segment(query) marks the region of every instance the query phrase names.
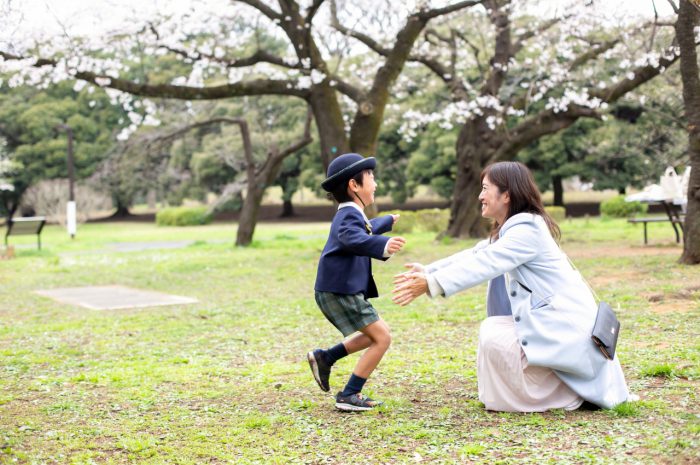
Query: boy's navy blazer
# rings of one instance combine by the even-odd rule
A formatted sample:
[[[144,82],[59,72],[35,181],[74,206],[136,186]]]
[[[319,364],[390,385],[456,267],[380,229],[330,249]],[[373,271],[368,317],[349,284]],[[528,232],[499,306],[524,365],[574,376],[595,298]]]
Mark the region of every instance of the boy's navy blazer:
[[[378,297],[378,291],[371,272],[371,262],[370,257],[382,260],[388,259],[383,256],[386,244],[390,238],[381,236],[382,233],[390,231],[393,224],[393,217],[388,215],[370,220],[369,225],[365,220],[363,214],[356,208],[349,206],[339,209],[333,219],[328,239],[322,253],[318,266],[315,290],[343,294],[353,294],[363,293],[365,298]]]

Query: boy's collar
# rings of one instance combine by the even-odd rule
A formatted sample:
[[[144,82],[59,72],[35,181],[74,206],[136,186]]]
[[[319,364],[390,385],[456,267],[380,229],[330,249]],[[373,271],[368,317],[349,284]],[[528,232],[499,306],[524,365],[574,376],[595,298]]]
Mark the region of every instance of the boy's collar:
[[[338,211],[342,208],[350,207],[354,207],[355,208],[362,213],[364,220],[369,223],[369,220],[366,215],[363,209],[356,203],[352,201],[348,201],[350,202],[343,202],[338,205]]]

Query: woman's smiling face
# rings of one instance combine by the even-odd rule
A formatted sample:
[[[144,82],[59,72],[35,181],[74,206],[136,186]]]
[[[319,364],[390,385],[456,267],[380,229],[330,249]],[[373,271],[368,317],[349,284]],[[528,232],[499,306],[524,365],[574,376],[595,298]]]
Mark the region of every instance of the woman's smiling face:
[[[500,192],[499,188],[494,184],[491,183],[488,176],[484,176],[482,183],[482,189],[478,198],[481,203],[481,213],[483,217],[496,220],[500,224],[502,225],[508,213],[510,198],[508,192]]]

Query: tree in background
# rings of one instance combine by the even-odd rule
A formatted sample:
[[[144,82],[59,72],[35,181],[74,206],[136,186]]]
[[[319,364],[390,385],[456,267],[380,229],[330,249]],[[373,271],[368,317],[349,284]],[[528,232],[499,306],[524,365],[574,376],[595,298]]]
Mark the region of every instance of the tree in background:
[[[445,90],[444,105],[440,113],[413,112],[406,115],[406,133],[413,136],[426,124],[440,124],[445,130],[456,123],[460,129],[456,145],[456,171],[448,233],[452,236],[481,236],[485,230],[476,201],[480,188],[479,176],[484,166],[493,162],[514,159],[521,149],[543,137],[567,128],[581,118],[601,118],[606,107],[662,72],[679,58],[674,47],[657,46],[656,42],[671,42],[661,34],[657,34],[657,23],[641,28],[635,23],[633,33],[625,31],[613,34],[611,27],[604,28],[605,20],[581,2],[575,2],[565,9],[565,15],[539,21],[520,8],[528,3],[503,0],[483,1],[486,10],[473,9],[469,10],[471,28],[446,20],[426,31],[426,40],[409,59],[421,63],[441,80]]]
[[[684,228],[684,250],[679,262],[689,264],[700,264],[700,77],[696,45],[700,40],[700,34],[698,29],[700,25],[700,6],[697,1],[685,0],[680,0],[677,10],[678,16],[675,26],[681,57],[680,69],[683,86],[683,97],[687,122],[688,138],[688,149],[690,160],[691,171],[688,189],[687,213]]]
[[[55,128],[60,124],[66,124],[71,127],[74,135],[74,158],[77,179],[86,179],[93,174],[114,143],[115,134],[126,125],[126,114],[120,106],[114,106],[103,90],[87,89],[76,91],[71,83],[63,82],[43,90],[26,86],[10,90],[6,85],[0,85],[0,137],[3,141],[3,153],[6,159],[18,166],[11,178],[13,189],[2,194],[5,213],[9,218],[18,210],[24,191],[32,185],[42,180],[67,178],[67,140],[65,134]]]
[[[668,92],[675,102],[666,108],[665,102],[647,101],[644,106],[625,104],[614,108],[611,113],[617,116],[606,121],[591,119],[581,119],[565,130],[537,141],[521,151],[516,158],[531,168],[542,191],[551,190],[553,194],[553,205],[564,206],[563,180],[576,175],[582,182],[591,183],[594,190],[614,189],[623,194],[628,186],[640,188],[651,183],[658,183],[659,177],[667,166],[684,166],[688,161],[682,141],[682,123],[676,116],[682,103],[674,92],[675,87],[663,87],[663,91]]]
[[[301,98],[312,108],[320,141],[322,163],[325,168],[333,157],[350,150],[365,154],[374,153],[384,113],[394,82],[400,74],[416,40],[431,20],[482,3],[478,1],[460,1],[445,7],[431,7],[429,2],[421,2],[415,10],[396,3],[378,5],[374,2],[345,3],[338,9],[333,1],[313,0],[302,4],[292,0],[279,0],[276,8],[258,0],[238,0],[232,17],[221,11],[209,12],[194,10],[185,18],[163,18],[139,23],[130,31],[120,31],[98,44],[94,41],[64,41],[59,39],[32,47],[23,46],[19,40],[0,51],[4,67],[15,74],[17,80],[34,83],[67,79],[78,79],[133,95],[150,98],[172,98],[188,100],[212,100],[255,95],[277,95]],[[377,34],[376,40],[386,44],[381,62],[374,57],[362,66],[345,66],[345,57],[355,50],[339,35],[334,33],[330,26],[342,31],[344,22],[351,22]],[[189,66],[191,72],[165,82],[148,78],[130,79],[128,72],[134,65],[144,70],[154,52],[177,59]],[[279,55],[266,47],[266,39],[272,34],[286,42],[285,55]],[[343,103],[354,109],[354,115],[347,117],[343,110]],[[330,2],[330,12],[321,7]],[[118,56],[126,50],[129,56]]]

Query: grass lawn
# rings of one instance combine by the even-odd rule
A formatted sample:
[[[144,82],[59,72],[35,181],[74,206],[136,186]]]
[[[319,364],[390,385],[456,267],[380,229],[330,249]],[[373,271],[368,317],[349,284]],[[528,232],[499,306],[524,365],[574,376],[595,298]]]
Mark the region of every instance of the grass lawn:
[[[488,413],[478,401],[475,364],[478,327],[485,314],[484,285],[447,300],[420,299],[404,309],[390,303],[391,278],[408,261],[429,262],[470,246],[474,241],[435,241],[432,234],[412,233],[399,257],[373,267],[382,296],[374,303],[393,330],[394,345],[368,383],[367,393],[386,402],[380,410],[362,414],[344,414],[334,410],[332,396],[320,391],[311,376],[304,356],[308,350],[338,343],[341,335],[324,319],[312,298],[316,264],[327,233],[328,224],[259,225],[253,247],[234,249],[235,225],[223,224],[192,228],[160,228],[146,224],[118,223],[81,225],[73,242],[57,227],[47,227],[42,237],[43,251],[33,249],[34,237],[11,238],[18,246],[15,259],[0,261],[0,463],[96,464],[349,463],[700,463],[700,268],[677,265],[681,251],[668,224],[649,224],[650,245],[642,246],[642,230],[621,220],[578,219],[563,222],[563,246],[600,295],[616,308],[623,327],[618,353],[631,388],[642,400],[607,411],[553,411],[542,414]],[[198,298],[199,304],[102,311],[61,304],[33,293],[39,289],[116,284]],[[118,252],[115,243],[192,240],[183,248]],[[332,393],[342,388],[358,357],[354,355],[338,362],[331,377]]]

